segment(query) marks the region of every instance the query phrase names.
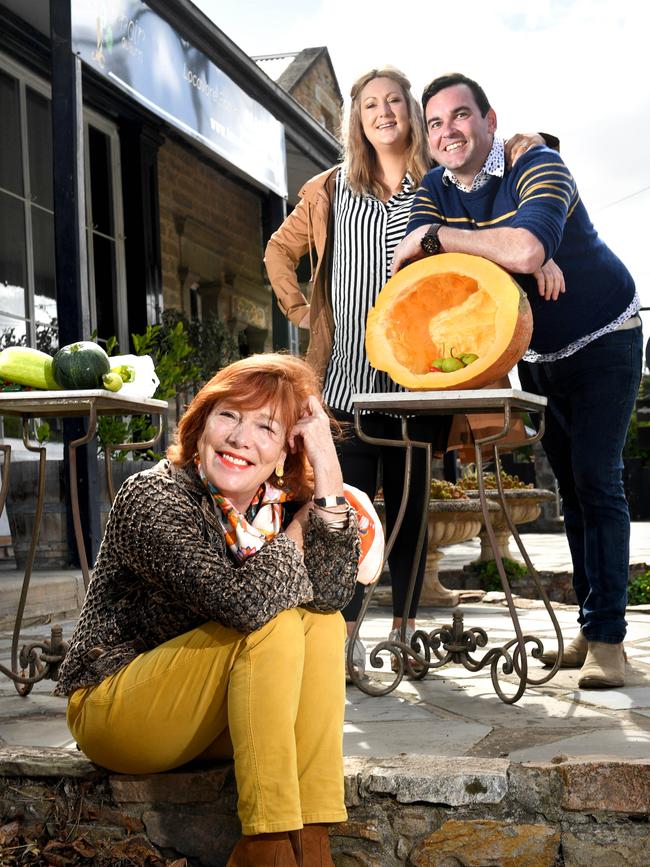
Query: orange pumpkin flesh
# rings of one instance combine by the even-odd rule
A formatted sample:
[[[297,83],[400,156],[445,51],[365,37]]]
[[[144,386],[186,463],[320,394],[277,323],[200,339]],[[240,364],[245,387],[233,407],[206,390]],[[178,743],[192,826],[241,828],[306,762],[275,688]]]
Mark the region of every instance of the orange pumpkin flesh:
[[[525,293],[505,270],[483,258],[466,254],[440,254],[412,263],[400,271],[386,283],[369,313],[366,331],[366,349],[370,362],[375,368],[386,371],[396,382],[412,390],[455,389],[478,388],[494,381],[512,369],[528,347],[532,331],[532,314]],[[436,359],[472,352],[479,356],[477,360],[459,370],[447,373],[430,370]]]

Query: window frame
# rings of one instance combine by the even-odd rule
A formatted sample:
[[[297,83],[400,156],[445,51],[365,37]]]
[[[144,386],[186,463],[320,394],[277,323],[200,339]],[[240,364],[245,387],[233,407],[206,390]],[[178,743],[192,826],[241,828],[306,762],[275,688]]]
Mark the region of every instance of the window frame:
[[[124,221],[119,130],[116,124],[84,104],[83,109],[84,150],[84,175],[86,210],[85,225],[88,250],[88,286],[91,329],[97,329],[97,306],[92,237],[93,233],[90,179],[90,162],[88,144],[90,124],[106,135],[109,141],[114,236],[101,235],[115,242],[116,296],[111,300],[115,308],[116,336],[121,345],[128,346],[129,340]],[[51,106],[52,96],[49,83],[0,51],[0,70],[18,81],[18,95],[23,186],[23,196],[3,188],[2,192],[22,202],[25,233],[26,290],[25,317],[20,317],[7,311],[0,311],[3,318],[15,322],[19,327],[24,324],[28,346],[36,346],[34,247],[32,208],[38,208],[54,217],[54,211],[36,202],[32,197],[29,167],[29,146],[27,108],[27,87],[48,99]]]

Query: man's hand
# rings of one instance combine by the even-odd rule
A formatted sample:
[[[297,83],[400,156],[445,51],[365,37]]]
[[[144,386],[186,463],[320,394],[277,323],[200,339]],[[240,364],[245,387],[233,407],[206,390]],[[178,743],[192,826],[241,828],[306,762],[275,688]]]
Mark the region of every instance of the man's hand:
[[[307,311],[299,323],[299,328],[308,329],[310,328],[310,313],[311,312]]]
[[[539,145],[544,145],[545,141],[542,136],[537,133],[531,133],[529,134],[516,134],[510,138],[504,143],[504,147],[506,167],[511,170],[520,156],[532,148]]]
[[[425,253],[421,246],[421,240],[431,226],[425,225],[417,228],[404,237],[397,246],[395,250],[391,268],[391,274],[394,275],[405,265],[410,261],[414,261],[424,257]]]
[[[546,300],[551,300],[556,301],[561,293],[565,293],[565,284],[563,272],[556,264],[553,259],[549,259],[540,269],[535,271],[533,275],[536,279],[540,296]]]

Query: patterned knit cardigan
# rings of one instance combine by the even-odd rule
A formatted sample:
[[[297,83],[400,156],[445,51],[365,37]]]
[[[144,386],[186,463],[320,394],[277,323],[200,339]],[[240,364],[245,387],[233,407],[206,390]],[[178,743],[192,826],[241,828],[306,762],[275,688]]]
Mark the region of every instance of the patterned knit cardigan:
[[[165,459],[152,468],[127,478],[114,502],[84,604],[60,673],[56,694],[70,694],[79,687],[97,684],[133,660],[136,656],[211,619],[245,633],[258,629],[282,611],[302,605],[325,613],[345,607],[354,590],[359,552],[356,520],[352,516],[347,531],[331,531],[318,516],[311,512],[302,554],[283,532],[240,565],[227,553],[223,531],[194,467],[178,468]]]

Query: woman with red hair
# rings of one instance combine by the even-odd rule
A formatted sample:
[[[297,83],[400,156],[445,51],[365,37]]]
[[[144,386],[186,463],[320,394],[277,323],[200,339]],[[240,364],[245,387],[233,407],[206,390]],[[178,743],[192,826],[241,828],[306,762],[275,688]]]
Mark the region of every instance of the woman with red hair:
[[[196,758],[234,756],[242,836],[227,864],[231,867],[332,865],[326,824],[344,820],[342,737],[344,702],[344,623],[340,612],[353,593],[360,550],[355,517],[347,504],[328,417],[320,403],[315,375],[307,364],[296,357],[272,354],[250,357],[227,366],[203,387],[188,407],[165,461],[126,480],[113,505],[84,605],[60,673],[57,692],[69,695],[68,724],[81,749],[92,761],[123,774],[166,771]]]

